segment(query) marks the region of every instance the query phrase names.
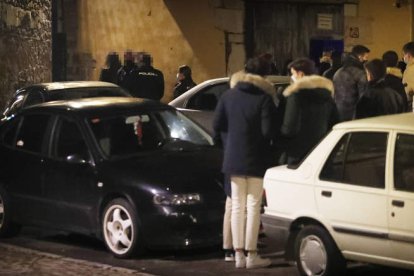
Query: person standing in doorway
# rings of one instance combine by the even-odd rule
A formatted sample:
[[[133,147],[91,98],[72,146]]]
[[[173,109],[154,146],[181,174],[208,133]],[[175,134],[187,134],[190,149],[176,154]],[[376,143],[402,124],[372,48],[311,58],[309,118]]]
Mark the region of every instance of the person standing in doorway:
[[[275,92],[272,84],[262,77],[270,73],[270,64],[265,59],[253,58],[248,60],[244,70],[233,75],[230,82],[230,89],[223,94],[216,108],[213,126],[216,138],[226,132],[223,166],[223,173],[230,176],[231,188],[231,202],[232,206],[231,217],[231,229],[235,254],[236,268],[253,268],[266,267],[271,264],[271,260],[261,258],[257,253],[257,244],[260,219],[260,213],[263,191],[263,178],[266,170],[270,165],[271,156],[270,143],[275,133],[275,107],[272,96]],[[247,258],[244,253],[245,249],[248,253]]]
[[[342,53],[337,51],[333,51],[331,55],[331,67],[323,72],[322,76],[331,80],[333,80],[333,77],[336,72],[342,65]]]

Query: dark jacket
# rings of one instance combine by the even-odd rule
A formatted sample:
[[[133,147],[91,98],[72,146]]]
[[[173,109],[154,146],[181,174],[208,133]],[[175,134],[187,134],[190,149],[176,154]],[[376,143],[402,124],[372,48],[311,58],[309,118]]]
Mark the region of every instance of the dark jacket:
[[[129,91],[130,89],[128,81],[129,75],[138,67],[132,62],[128,62],[128,63],[120,68],[117,73],[117,84],[122,87]]]
[[[101,81],[108,82],[116,84],[118,83],[118,70],[121,68],[112,67],[114,68],[103,68],[101,71],[99,79]]]
[[[178,97],[187,91],[195,86],[196,86],[196,84],[191,78],[189,79],[186,78],[180,82],[177,83],[174,88],[173,95],[174,99]]]
[[[164,93],[164,77],[162,72],[156,69],[151,66],[141,66],[143,67],[138,67],[128,75],[126,81],[129,92],[135,97],[142,98],[146,98],[155,100],[159,100],[163,97]]]
[[[213,127],[215,134],[215,140],[219,139],[225,132],[224,151],[224,157],[222,170],[225,174],[263,177],[266,170],[270,165],[271,154],[270,149],[270,141],[274,134],[275,126],[274,122],[275,108],[271,94],[274,94],[274,89],[271,83],[258,75],[248,74],[240,72],[233,75],[230,82],[230,89],[223,94],[215,110],[215,117],[213,123]]]
[[[405,90],[404,86],[402,82],[402,74],[399,68],[387,68],[387,73],[384,79],[384,82],[387,87],[389,87],[397,92],[401,97],[403,101],[403,107],[404,111],[409,111],[408,103],[408,99]]]
[[[376,82],[369,82],[367,90],[363,97],[359,101],[356,107],[356,111],[355,118],[363,118],[384,115],[391,114],[395,114],[404,112],[404,106],[402,98],[396,91],[386,86],[383,80],[380,80]]]
[[[358,59],[355,55],[351,54],[345,58],[343,66],[335,73],[333,80],[335,91],[334,99],[338,109],[340,120],[343,121],[352,120],[354,117],[356,104],[365,91],[366,90],[367,82],[366,74],[364,70],[363,65]]]
[[[333,80],[333,78],[335,74],[339,69],[341,66],[333,66],[331,67],[325,71],[323,72],[322,76],[331,80]]]
[[[300,79],[286,88],[283,94],[286,98],[285,112],[281,129],[281,134],[288,139],[286,151],[289,164],[296,164],[328,133],[334,124],[338,122],[338,113],[333,98],[334,89],[331,81],[321,76],[314,75],[312,76],[306,76]]]

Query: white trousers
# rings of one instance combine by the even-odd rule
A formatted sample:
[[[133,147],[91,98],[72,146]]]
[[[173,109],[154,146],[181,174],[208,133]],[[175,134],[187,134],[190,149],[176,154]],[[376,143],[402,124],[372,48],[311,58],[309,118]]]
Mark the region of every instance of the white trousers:
[[[231,228],[231,217],[232,199],[228,196],[226,200],[225,209],[223,223],[223,249],[232,249],[233,247],[232,237]]]
[[[238,176],[231,176],[231,187],[232,191],[231,206],[231,227],[234,249],[244,249],[248,251],[257,251],[257,246],[258,234],[260,222],[260,213],[263,191],[263,179],[258,177]]]

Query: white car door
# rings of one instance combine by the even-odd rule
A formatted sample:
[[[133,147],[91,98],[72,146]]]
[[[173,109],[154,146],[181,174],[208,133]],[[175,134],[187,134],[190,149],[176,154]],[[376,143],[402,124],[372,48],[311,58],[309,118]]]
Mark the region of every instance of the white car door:
[[[414,133],[396,133],[393,169],[394,172],[393,177],[394,188],[390,190],[389,203],[390,208],[389,213],[389,229],[390,233],[389,237],[392,242],[393,254],[393,258],[401,260],[403,262],[411,262],[412,266],[414,263]]]
[[[344,256],[349,259],[353,259],[357,255],[359,260],[363,259],[370,261],[380,256],[384,257],[391,256],[390,243],[388,239],[388,208],[385,171],[389,132],[358,132],[354,131],[344,134],[334,148],[322,167],[317,179],[315,189],[315,197],[321,216],[330,223],[333,236]]]

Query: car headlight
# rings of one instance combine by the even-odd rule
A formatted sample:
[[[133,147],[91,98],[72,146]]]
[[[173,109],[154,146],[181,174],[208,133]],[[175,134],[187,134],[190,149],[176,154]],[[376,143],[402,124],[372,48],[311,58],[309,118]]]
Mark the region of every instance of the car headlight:
[[[199,194],[195,193],[191,194],[158,194],[154,195],[153,200],[154,203],[158,205],[173,205],[177,206],[184,205],[191,205],[196,204],[201,202],[201,198]]]

